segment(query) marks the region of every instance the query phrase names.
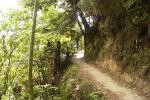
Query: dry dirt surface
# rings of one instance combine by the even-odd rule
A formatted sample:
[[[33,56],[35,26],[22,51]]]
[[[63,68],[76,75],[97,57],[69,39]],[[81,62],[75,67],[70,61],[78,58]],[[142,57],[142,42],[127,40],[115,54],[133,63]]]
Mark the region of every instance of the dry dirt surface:
[[[74,59],[73,57],[73,62],[77,64],[79,66],[79,70],[82,76],[87,78],[93,86],[94,87],[98,90],[102,90],[106,96],[107,99],[110,100],[148,100],[148,99],[142,96],[138,95],[138,93],[135,93],[137,92],[127,87],[123,86],[122,86],[110,76],[108,75],[110,74],[105,73],[104,74],[101,70],[94,67],[83,60],[81,58],[83,57],[84,51],[80,51],[76,54],[75,55]]]

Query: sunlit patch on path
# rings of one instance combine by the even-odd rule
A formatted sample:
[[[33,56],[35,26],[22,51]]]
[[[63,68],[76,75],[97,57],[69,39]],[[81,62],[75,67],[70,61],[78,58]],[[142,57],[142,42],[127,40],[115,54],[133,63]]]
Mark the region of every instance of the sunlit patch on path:
[[[83,58],[84,56],[84,50],[81,50],[77,52],[74,56],[74,58]]]

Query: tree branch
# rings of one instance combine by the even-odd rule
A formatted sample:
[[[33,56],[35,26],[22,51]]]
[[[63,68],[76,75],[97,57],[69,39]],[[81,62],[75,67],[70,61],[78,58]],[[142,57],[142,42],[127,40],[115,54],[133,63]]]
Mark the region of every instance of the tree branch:
[[[7,60],[8,59],[11,57],[15,49],[15,47],[6,58],[0,65],[0,66],[4,66],[3,65]]]
[[[79,15],[81,19],[82,23],[84,26],[85,30],[88,30],[90,27],[86,19],[83,14],[83,12],[79,12]]]
[[[84,31],[78,18],[77,17],[78,24],[82,34],[85,35],[85,31]]]

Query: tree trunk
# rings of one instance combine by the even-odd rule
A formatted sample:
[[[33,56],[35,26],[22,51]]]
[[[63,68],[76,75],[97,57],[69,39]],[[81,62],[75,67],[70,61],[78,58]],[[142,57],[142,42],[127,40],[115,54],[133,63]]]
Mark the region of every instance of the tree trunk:
[[[85,53],[84,55],[87,60],[96,60],[98,56],[102,46],[103,46],[104,38],[103,40],[103,35],[99,30],[98,25],[101,20],[101,16],[94,16],[93,23],[92,27],[89,22],[88,24],[86,17],[83,13],[82,11],[78,12],[79,14],[77,15],[77,19],[79,27],[81,31],[84,36],[84,47]],[[80,17],[81,21],[79,21],[78,17]],[[84,28],[84,30],[82,27],[83,24]],[[82,22],[82,25],[81,24]]]
[[[100,51],[101,50],[103,46],[103,42],[104,40],[103,35],[99,32],[92,34],[92,32],[89,33],[93,35],[89,36],[86,36],[85,34],[84,39],[84,48],[85,52],[84,57],[85,55],[86,60],[96,60],[98,58]]]
[[[148,26],[148,38],[150,41],[150,21],[149,19]]]
[[[33,54],[34,42],[35,34],[36,24],[37,10],[37,0],[34,0],[34,9],[33,22],[32,31],[30,41],[30,48],[29,61],[29,77],[28,75],[29,81],[29,100],[33,100],[33,83],[32,74],[33,60]]]

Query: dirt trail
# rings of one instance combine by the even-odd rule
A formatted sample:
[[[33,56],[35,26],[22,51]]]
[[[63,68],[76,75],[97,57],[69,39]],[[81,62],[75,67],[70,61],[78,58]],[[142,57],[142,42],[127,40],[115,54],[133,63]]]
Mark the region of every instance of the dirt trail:
[[[87,77],[90,76],[90,78],[93,78],[88,80],[92,80],[91,83],[93,82],[94,85],[95,83],[97,88],[98,85],[101,87],[105,90],[110,91],[112,95],[113,93],[114,95],[114,96],[109,98],[109,100],[147,100],[147,99],[137,94],[134,90],[130,89],[127,87],[119,85],[118,82],[117,82],[111,78],[108,74],[101,72],[100,69],[98,69],[86,63],[81,59],[79,59],[83,57],[83,53],[84,53],[83,51],[79,51],[75,56],[73,60],[74,62],[75,63],[80,66],[79,68],[81,69],[79,70],[83,72],[81,73],[87,73],[83,75],[86,75]]]

